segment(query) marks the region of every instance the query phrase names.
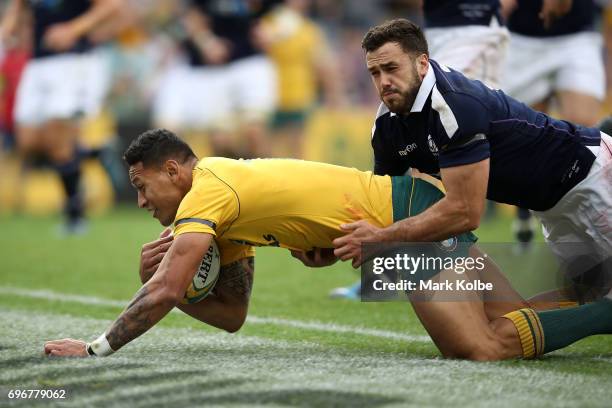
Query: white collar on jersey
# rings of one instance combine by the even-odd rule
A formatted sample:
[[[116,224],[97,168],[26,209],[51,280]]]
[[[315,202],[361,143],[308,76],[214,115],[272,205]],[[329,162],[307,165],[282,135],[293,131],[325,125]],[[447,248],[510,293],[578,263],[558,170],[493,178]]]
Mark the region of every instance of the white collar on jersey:
[[[434,85],[435,85],[436,81],[435,75],[432,68],[430,63],[427,72],[422,82],[414,102],[411,108],[410,112],[421,112]],[[391,113],[391,116],[395,116],[395,113]]]
[[[410,112],[421,112],[430,93],[432,89],[436,82],[436,78],[430,63],[427,72],[422,82]]]

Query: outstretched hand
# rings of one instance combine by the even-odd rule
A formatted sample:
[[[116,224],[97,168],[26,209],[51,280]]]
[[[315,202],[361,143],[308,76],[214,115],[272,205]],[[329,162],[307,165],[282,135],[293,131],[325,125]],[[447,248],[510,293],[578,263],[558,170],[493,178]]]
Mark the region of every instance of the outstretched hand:
[[[356,222],[342,225],[339,227],[347,234],[341,237],[337,238],[332,242],[335,248],[334,255],[344,261],[352,259],[352,267],[357,268],[361,265],[362,261],[361,244],[367,242],[378,242],[382,241],[381,233],[382,229],[372,225],[366,221],[361,220]]]
[[[87,343],[83,341],[68,338],[59,340],[49,341],[44,344],[44,351],[45,355],[49,356],[68,357],[88,357],[89,355],[87,351]]]

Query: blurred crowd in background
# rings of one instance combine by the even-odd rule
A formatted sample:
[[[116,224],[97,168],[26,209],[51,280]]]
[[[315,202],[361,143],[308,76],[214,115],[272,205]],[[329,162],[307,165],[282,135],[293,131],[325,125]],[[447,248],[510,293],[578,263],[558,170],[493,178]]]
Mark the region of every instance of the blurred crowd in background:
[[[216,7],[250,15],[242,31],[233,29],[237,46],[232,47],[201,30],[206,24],[187,2],[172,0],[123,0],[114,15],[87,35],[100,62],[89,81],[97,81],[104,90],[103,105],[80,119],[79,144],[97,153],[83,163],[84,201],[89,212],[104,211],[118,200],[132,198],[120,154],[132,138],[150,127],[167,127],[187,139],[199,155],[221,155],[231,157],[291,157],[318,160],[367,169],[371,168],[370,130],[380,101],[366,69],[361,40],[368,28],[390,18],[401,17],[423,24],[421,0],[307,0],[247,1],[217,0]],[[15,97],[22,71],[34,52],[31,17],[25,16],[7,41],[5,36],[0,55],[0,120],[2,143],[0,158],[0,212],[54,213],[64,207],[62,188],[55,173],[49,169],[45,157],[22,157],[16,138],[14,115]],[[598,115],[601,119],[612,110],[612,6],[598,1],[597,26],[604,38],[603,55],[608,82],[606,96]],[[67,73],[54,78],[61,84],[72,80]],[[4,16],[10,1],[1,1]]]

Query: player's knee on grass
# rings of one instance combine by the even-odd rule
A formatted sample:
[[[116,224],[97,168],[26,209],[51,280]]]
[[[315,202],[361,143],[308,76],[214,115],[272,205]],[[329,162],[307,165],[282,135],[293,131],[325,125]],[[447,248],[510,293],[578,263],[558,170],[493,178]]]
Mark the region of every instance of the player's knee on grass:
[[[457,337],[454,333],[449,333],[448,341],[435,341],[444,357],[448,358],[463,359],[474,361],[498,361],[522,356],[522,350],[520,340],[513,324],[508,319],[500,318],[486,324],[481,330],[475,330],[468,336],[461,336]]]
[[[491,332],[481,333],[469,339],[469,341],[458,342],[453,346],[441,351],[444,357],[448,358],[463,359],[474,361],[498,361],[506,358],[505,348],[503,339],[495,332]]]

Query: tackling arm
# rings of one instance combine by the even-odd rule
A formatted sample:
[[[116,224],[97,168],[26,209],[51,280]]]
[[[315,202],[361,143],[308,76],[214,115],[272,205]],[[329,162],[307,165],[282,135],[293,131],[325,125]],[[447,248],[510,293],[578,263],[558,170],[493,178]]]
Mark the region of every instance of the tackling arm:
[[[358,267],[361,263],[361,243],[366,242],[423,242],[444,240],[452,236],[476,229],[479,224],[481,216],[484,211],[489,172],[489,158],[476,163],[441,169],[442,181],[447,189],[445,197],[418,215],[399,221],[385,228],[378,228],[363,220],[339,226],[347,234],[334,240],[335,256],[344,261],[352,259],[353,267]]]
[[[441,177],[446,190],[446,196],[422,213],[397,222],[382,230],[383,241],[404,241],[408,242],[433,241],[443,240],[455,235],[474,230],[479,226],[480,220],[485,208],[485,203],[489,173],[489,158],[477,163],[441,169]]]

